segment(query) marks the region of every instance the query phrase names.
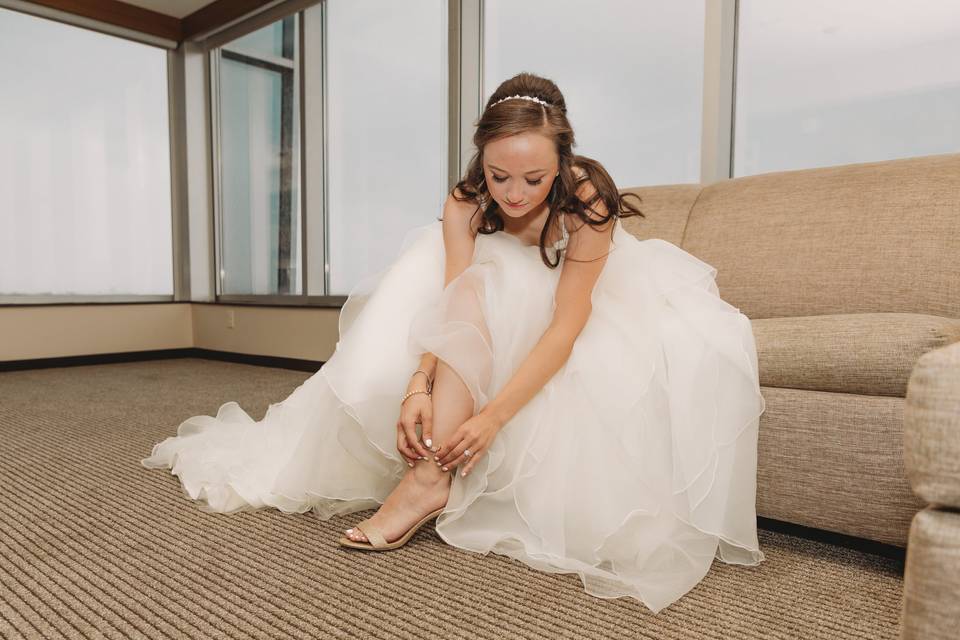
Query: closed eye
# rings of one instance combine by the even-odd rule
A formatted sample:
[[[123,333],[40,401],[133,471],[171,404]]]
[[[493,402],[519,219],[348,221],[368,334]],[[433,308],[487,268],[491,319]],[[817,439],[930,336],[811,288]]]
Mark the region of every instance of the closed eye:
[[[541,178],[531,182],[531,181],[527,180],[527,183],[532,186],[536,186],[542,183],[543,178]],[[493,174],[494,181],[498,183],[504,182],[508,178],[504,177],[499,177]]]

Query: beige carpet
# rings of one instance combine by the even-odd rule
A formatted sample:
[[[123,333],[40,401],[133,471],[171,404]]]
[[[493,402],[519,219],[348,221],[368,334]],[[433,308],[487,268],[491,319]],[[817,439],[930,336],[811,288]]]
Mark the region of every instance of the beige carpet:
[[[403,549],[387,553],[352,552],[336,545],[338,533],[372,510],[324,522],[309,514],[292,515],[270,510],[229,515],[204,513],[185,497],[175,476],[139,466],[152,444],[172,434],[182,418],[214,413],[222,402],[236,400],[257,419],[310,375],[293,371],[195,359],[0,372],[0,637],[217,638],[221,637],[362,638],[704,638],[729,639],[898,638],[903,568],[894,560],[766,530],[759,531],[766,562],[753,569],[715,563],[703,582],[657,616],[632,599],[602,600],[585,594],[577,575],[539,573],[514,560],[492,554],[483,556],[448,546],[426,527]]]

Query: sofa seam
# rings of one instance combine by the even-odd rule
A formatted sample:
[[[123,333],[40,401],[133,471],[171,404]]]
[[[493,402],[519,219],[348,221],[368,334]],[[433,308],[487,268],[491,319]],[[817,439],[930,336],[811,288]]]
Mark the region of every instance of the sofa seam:
[[[681,233],[680,245],[681,249],[684,245],[687,230],[692,213],[702,194],[706,187],[702,183],[697,195],[693,202],[688,209],[688,211],[683,229]]]

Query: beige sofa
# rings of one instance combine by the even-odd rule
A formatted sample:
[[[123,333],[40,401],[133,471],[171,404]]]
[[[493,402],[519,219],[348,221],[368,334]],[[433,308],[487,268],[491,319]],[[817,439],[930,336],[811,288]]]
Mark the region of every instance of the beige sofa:
[[[757,343],[760,381],[766,404],[759,431],[757,513],[761,516],[907,548],[902,626],[904,638],[960,638],[960,153],[758,175],[703,185],[674,185],[628,189],[641,196],[646,219],[624,218],[624,227],[640,238],[663,237],[715,267],[720,295],[751,318]]]

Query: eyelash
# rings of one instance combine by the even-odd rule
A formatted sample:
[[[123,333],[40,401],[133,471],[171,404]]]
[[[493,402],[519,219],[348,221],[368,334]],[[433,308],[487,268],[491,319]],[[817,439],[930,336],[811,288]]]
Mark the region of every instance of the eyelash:
[[[534,182],[526,181],[530,186],[534,186],[538,185],[542,183],[543,177]],[[494,182],[500,183],[504,182],[507,178],[503,178],[493,175]]]

